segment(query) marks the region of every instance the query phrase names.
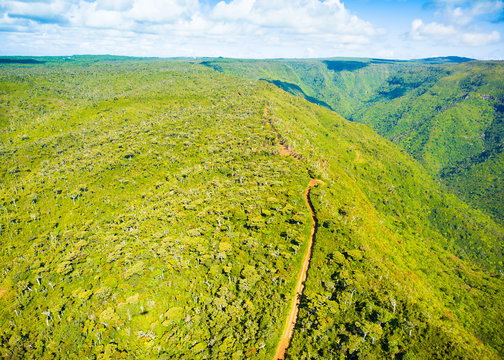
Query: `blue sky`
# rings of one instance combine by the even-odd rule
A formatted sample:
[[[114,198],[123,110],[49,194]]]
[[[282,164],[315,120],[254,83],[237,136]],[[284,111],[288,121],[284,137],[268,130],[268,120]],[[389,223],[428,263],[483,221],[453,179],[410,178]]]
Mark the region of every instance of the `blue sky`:
[[[123,55],[170,57],[181,56],[216,56],[250,58],[305,57],[333,57],[337,56],[370,57],[405,59],[453,55],[482,59],[504,59],[504,0],[322,0],[53,0],[0,0],[0,55],[32,55],[112,54]]]

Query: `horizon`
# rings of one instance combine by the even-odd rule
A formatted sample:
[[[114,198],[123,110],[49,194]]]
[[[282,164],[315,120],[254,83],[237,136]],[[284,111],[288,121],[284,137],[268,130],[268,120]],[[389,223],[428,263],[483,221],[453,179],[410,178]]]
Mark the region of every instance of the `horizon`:
[[[365,57],[363,56],[355,57],[335,56],[331,57],[314,57],[310,58],[296,57],[259,58],[221,57],[223,56],[214,57],[210,56],[144,56],[128,55],[106,54],[72,54],[68,55],[0,55],[0,59],[23,58],[21,59],[54,58],[90,57],[109,57],[138,59],[181,60],[203,60],[207,59],[216,60],[229,60],[266,61],[285,60],[289,61],[294,60],[343,60],[341,61],[350,60],[377,60],[396,62],[407,62],[437,60],[448,60],[447,63],[451,60],[460,59],[459,63],[473,61],[504,61],[503,59],[481,59],[464,57],[451,55],[432,57],[404,59]]]
[[[0,56],[56,56],[114,54],[124,56],[174,58],[175,57],[219,57],[249,59],[358,57],[395,59],[400,60],[452,56],[497,60],[504,60],[504,0],[384,0],[380,1],[360,0],[274,0],[141,0],[0,0]]]

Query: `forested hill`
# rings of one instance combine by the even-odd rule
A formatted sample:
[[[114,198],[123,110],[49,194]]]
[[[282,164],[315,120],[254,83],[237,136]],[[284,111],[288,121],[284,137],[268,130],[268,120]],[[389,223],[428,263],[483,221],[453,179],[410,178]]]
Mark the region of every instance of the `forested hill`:
[[[492,213],[504,221],[504,62],[470,62],[455,66],[416,68],[400,71],[388,79],[361,107],[352,117],[353,120],[369,124],[381,134],[403,148],[417,159],[434,176],[439,179],[457,194],[475,205]]]
[[[289,359],[368,358],[394,358],[499,359],[504,351],[503,294],[504,228],[482,212],[475,210],[439,186],[417,161],[365,125],[345,120],[332,111],[282,91],[272,84],[226,75],[190,60],[133,59],[109,57],[40,58],[33,62],[0,64],[0,355],[5,358],[274,359],[311,231],[311,212],[303,196],[312,177],[323,181],[309,193],[319,224],[294,336],[286,355]]]
[[[362,59],[342,60],[335,59],[327,60],[244,60],[210,59],[200,62],[204,65],[219,71],[251,79],[262,79],[273,83],[280,88],[297,96],[303,97],[310,101],[334,110],[345,117],[351,115],[360,105],[366,95],[383,84],[396,63],[382,60],[370,61]]]
[[[284,90],[298,96],[303,97],[310,101],[334,110],[345,118],[350,118],[369,96],[386,83],[387,79],[403,69],[421,68],[426,67],[462,63],[472,60],[467,58],[453,57],[445,57],[408,61],[380,59],[352,58],[300,59],[252,60],[230,59],[203,59],[200,63],[215,70],[251,79],[262,79],[273,83]]]
[[[239,61],[235,60],[206,60],[204,64],[220,71],[256,79],[262,78],[295,95],[303,97],[312,102],[332,109],[353,121],[369,124],[381,135],[397,144],[420,162],[430,174],[442,182],[458,196],[504,221],[504,178],[501,173],[504,165],[503,151],[504,127],[504,62],[470,61],[466,58],[448,57],[408,61],[401,61],[370,59],[276,60]]]

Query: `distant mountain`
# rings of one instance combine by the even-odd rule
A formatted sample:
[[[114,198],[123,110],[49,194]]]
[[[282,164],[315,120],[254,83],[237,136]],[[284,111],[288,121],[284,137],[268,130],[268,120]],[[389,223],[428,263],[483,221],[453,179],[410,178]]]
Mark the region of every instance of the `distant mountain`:
[[[253,79],[263,79],[269,81],[275,81],[283,89],[297,96],[306,97],[310,102],[314,99],[327,107],[332,108],[345,117],[350,117],[368,95],[383,85],[388,77],[401,69],[412,68],[443,64],[455,64],[469,61],[472,59],[452,56],[446,57],[430,58],[406,61],[402,60],[355,58],[301,59],[255,60],[221,59],[205,59],[201,64],[219,71]],[[297,85],[296,89],[285,87],[280,84],[288,84]]]
[[[362,59],[330,58],[332,59],[290,60],[250,60],[216,59],[204,60],[201,64],[218,71],[232,74],[251,79],[262,79],[275,82],[280,87],[294,95],[303,97],[312,102],[317,102],[336,111],[345,117],[349,117],[361,104],[364,98],[369,93],[381,86],[396,67],[409,62],[374,59]]]
[[[29,58],[8,58],[0,57],[0,64],[43,64],[44,62],[42,61]]]
[[[475,60],[470,58],[464,57],[452,56],[448,56],[446,57],[442,57],[426,58],[420,59],[420,61],[432,64],[454,63],[462,63]]]

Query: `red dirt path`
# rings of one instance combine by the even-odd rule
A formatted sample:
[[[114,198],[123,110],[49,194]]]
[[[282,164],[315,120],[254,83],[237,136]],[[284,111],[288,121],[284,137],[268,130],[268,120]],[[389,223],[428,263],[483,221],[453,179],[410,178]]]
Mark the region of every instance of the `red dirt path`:
[[[303,264],[299,274],[294,296],[292,301],[290,314],[286,322],[282,336],[276,351],[275,360],[284,359],[286,349],[288,348],[293,332],[297,317],[300,300],[304,286],[304,281],[305,281],[311,257],[313,242],[316,230],[317,223],[316,214],[309,198],[311,189],[315,185],[322,182],[319,180],[311,179],[305,191],[305,199],[307,207],[310,208],[312,216],[312,228],[309,243],[303,260]]]

